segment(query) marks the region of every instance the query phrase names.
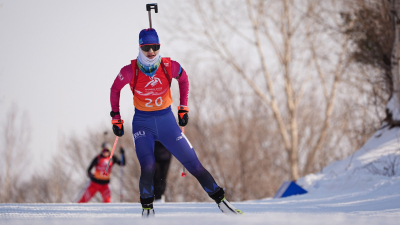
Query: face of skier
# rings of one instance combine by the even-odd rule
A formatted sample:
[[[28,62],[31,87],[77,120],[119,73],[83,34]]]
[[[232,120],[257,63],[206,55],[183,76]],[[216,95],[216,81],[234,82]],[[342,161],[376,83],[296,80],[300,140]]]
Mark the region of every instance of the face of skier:
[[[104,151],[104,149],[102,152],[102,156],[107,158],[108,157],[110,156],[110,152],[108,151]]]
[[[148,51],[144,51],[141,47],[142,54],[143,53],[147,58],[152,59],[159,53],[159,47],[158,50],[154,51],[154,49],[153,48],[149,48],[149,50]]]

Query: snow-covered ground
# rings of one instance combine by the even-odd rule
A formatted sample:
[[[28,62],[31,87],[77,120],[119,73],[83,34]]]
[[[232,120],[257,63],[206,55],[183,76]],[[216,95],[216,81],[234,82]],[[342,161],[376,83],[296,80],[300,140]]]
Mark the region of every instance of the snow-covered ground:
[[[400,224],[400,129],[395,128],[390,130],[386,129],[381,130],[353,155],[344,160],[336,162],[326,167],[319,174],[311,174],[300,179],[298,183],[308,190],[308,194],[279,199],[266,199],[234,203],[235,206],[246,213],[241,216],[225,216],[220,212],[215,203],[173,203],[155,204],[156,218],[145,220],[141,218],[141,208],[138,203],[108,204],[0,204],[0,224],[8,224],[12,225],[21,224],[94,224],[98,225],[109,224],[121,225],[126,224],[188,224],[192,225],[215,224],[228,224],[232,225],[247,224],[297,224],[302,225],[319,224],[354,224]]]

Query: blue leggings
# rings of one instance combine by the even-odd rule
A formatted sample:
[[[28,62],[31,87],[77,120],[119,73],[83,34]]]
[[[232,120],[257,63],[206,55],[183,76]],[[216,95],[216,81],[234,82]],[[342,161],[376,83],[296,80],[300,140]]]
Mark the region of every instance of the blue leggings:
[[[155,170],[154,142],[158,141],[162,143],[183,165],[193,176],[195,176],[205,191],[210,195],[214,194],[219,188],[211,174],[206,170],[200,162],[193,148],[187,138],[181,131],[175,120],[175,118],[170,107],[163,110],[152,112],[146,112],[135,109],[135,113],[132,123],[132,132],[137,155],[141,168],[141,173],[139,187],[141,199],[149,198],[154,196],[153,178]]]

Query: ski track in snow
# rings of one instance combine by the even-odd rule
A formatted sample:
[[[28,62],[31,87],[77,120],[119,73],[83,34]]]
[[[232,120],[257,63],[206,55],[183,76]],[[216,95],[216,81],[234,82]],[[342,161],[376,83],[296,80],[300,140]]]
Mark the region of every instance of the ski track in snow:
[[[192,225],[209,224],[228,224],[232,225],[241,224],[339,224],[399,224],[400,216],[400,193],[391,195],[383,195],[377,196],[375,192],[361,193],[333,194],[329,196],[317,193],[280,199],[268,199],[244,202],[237,202],[233,204],[246,213],[241,216],[227,216],[222,214],[214,203],[173,203],[155,204],[156,217],[151,219],[141,219],[141,207],[139,203],[117,203],[105,204],[101,203],[73,204],[0,204],[0,224],[28,224],[32,225],[41,224],[116,224],[120,225],[127,224],[188,224]]]
[[[400,128],[379,130],[360,150],[346,159],[332,163],[317,174],[310,174],[296,181],[309,192],[308,194],[278,199],[266,199],[233,203],[237,208],[242,210],[245,214],[240,216],[228,216],[221,213],[215,203],[155,203],[154,207],[156,214],[156,218],[146,219],[141,218],[141,205],[137,203],[116,203],[106,204],[100,203],[78,204],[0,204],[0,224],[14,225],[25,224],[33,225],[54,224],[79,224],[98,225],[113,224],[117,225],[134,224],[159,225],[186,224],[193,225],[216,224],[236,225],[249,224],[270,224],[276,225],[285,224],[308,225],[339,225],[396,224],[400,224]],[[393,174],[381,173],[391,164]]]

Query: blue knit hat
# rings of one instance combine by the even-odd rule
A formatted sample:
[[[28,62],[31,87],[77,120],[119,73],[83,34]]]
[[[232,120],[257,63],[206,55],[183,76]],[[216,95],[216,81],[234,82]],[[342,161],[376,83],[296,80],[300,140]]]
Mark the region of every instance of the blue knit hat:
[[[149,29],[144,29],[140,32],[139,37],[139,45],[157,44],[161,44],[159,43],[159,39],[156,30],[151,28],[147,28]]]

